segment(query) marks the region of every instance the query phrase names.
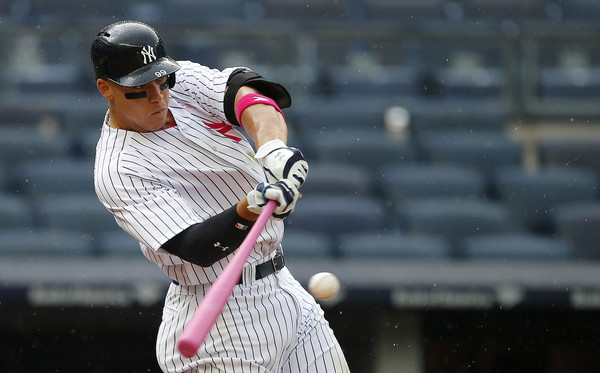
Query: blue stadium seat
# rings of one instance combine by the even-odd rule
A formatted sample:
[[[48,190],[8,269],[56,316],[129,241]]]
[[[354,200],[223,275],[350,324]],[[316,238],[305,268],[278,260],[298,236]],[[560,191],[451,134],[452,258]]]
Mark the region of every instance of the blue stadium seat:
[[[521,227],[513,221],[507,208],[503,205],[493,201],[480,199],[458,200],[450,198],[426,198],[407,201],[397,209],[397,217],[400,228],[412,234],[431,234],[445,237],[451,245],[451,254],[460,258],[459,243],[467,237],[493,233],[504,233],[522,231]]]
[[[75,143],[74,148],[75,156],[82,159],[95,159],[96,151],[96,147],[98,143],[100,136],[102,120],[98,120],[97,122],[93,122],[98,126],[93,126],[88,128],[80,129],[77,133],[73,135],[73,140]]]
[[[84,193],[94,194],[94,181],[93,176],[94,168],[94,164],[93,160],[87,159],[83,160],[71,158],[54,158],[52,159],[39,159],[27,161],[20,163],[14,173],[15,184],[22,193],[34,199],[44,196]]]
[[[490,21],[498,23],[502,21],[513,20],[513,21],[548,20],[547,8],[548,0],[530,0],[526,1],[518,0],[489,0],[485,1],[479,0],[454,0],[453,2],[457,4],[461,7],[464,21],[467,22],[480,21],[478,22]]]
[[[393,206],[400,206],[404,201],[424,197],[443,197],[460,199],[471,198],[486,198],[487,179],[484,174],[478,169],[474,167],[465,167],[457,165],[430,164],[418,164],[420,165],[396,166],[384,166],[379,169],[378,185],[385,197],[389,199]]]
[[[600,3],[595,0],[561,0],[561,4],[564,12],[565,20],[575,23],[578,22],[584,22],[596,25],[597,23],[597,15],[600,14]]]
[[[455,39],[457,40],[430,41],[419,45],[417,50],[419,62],[424,67],[421,71],[419,91],[426,97],[456,100],[467,99],[478,101],[494,99],[499,105],[503,105],[503,93],[507,83],[506,70],[503,65],[506,53],[501,44],[484,42],[477,40]],[[439,24],[437,29],[441,34],[449,24]],[[456,16],[456,14],[447,14],[451,16]],[[461,21],[460,15],[457,20]]]
[[[416,94],[418,71],[412,67],[400,66],[391,66],[375,65],[370,69],[361,70],[353,66],[341,66],[331,69],[328,73],[328,83],[332,95],[346,99],[353,97],[380,97],[384,98],[397,97],[404,97]],[[359,122],[360,118],[352,118],[350,123],[344,123],[349,126],[356,126]],[[380,118],[381,112],[371,114],[372,119]],[[375,122],[371,121],[364,121],[365,124],[370,122],[376,124],[381,125],[381,121]],[[318,121],[326,123],[323,119],[317,119]],[[334,122],[339,122],[340,118],[338,117]],[[370,55],[376,51],[369,51]],[[363,113],[367,113],[363,108]]]
[[[598,178],[593,172],[582,169],[559,167],[546,167],[532,171],[528,171],[520,167],[508,167],[499,169],[493,174],[493,186],[497,191],[499,197],[509,209],[513,217],[530,230],[542,233],[551,233],[553,228],[552,223],[552,214],[556,206],[580,201],[595,201],[598,197]]]
[[[483,133],[456,132],[446,131],[447,132],[431,133],[424,135],[421,139],[421,144],[423,152],[430,162],[436,164],[454,164],[478,167],[483,171],[489,174],[495,168],[503,166],[520,165],[521,161],[522,145],[497,132]]]
[[[475,69],[445,68],[439,69],[436,75],[439,80],[440,88],[444,97],[449,98],[467,98],[473,100],[485,98],[501,98],[507,78],[503,70],[499,67],[480,67]]]
[[[592,170],[600,176],[600,141],[592,139],[583,139],[579,140],[541,140],[538,146],[540,159],[540,163],[545,166],[574,167],[580,167]]]
[[[94,238],[103,233],[118,228],[114,218],[101,203],[95,194],[88,193],[62,196],[47,196],[40,198],[38,203],[39,211],[38,221],[42,228],[51,230],[56,229],[65,229],[82,232],[88,234]]]
[[[328,21],[343,20],[345,17],[345,11],[344,2],[324,0],[319,0],[311,1],[308,5],[305,0],[289,0],[285,1],[273,0],[258,0],[263,6],[265,19],[271,19],[284,20],[288,23],[291,19],[304,22],[309,21]]]
[[[73,141],[78,142],[81,136],[89,134],[98,141],[106,113],[106,104],[103,97],[98,98],[94,95],[98,93],[96,84],[91,84],[96,91],[89,92],[95,96],[90,97],[88,102],[84,105],[74,107],[73,103],[77,101],[76,97],[71,97],[71,93],[62,103],[56,105],[55,109],[61,121],[61,125],[71,136]],[[80,145],[76,143],[75,146]]]
[[[334,253],[332,237],[328,234],[321,232],[312,231],[303,229],[295,229],[287,227],[284,236],[282,243],[283,250],[286,260],[305,259],[312,260],[324,259],[333,257]]]
[[[559,67],[552,67],[540,68],[538,79],[538,88],[537,92],[541,99],[585,100],[589,100],[597,93],[600,88],[600,68],[591,67],[579,67],[575,68]]]
[[[57,257],[70,257],[89,256],[93,254],[90,238],[78,232],[58,229],[48,230],[14,229],[6,230],[0,230],[0,257],[6,256],[27,258],[52,256]]]
[[[10,191],[12,192],[12,190],[10,190],[11,185],[10,184],[11,177],[3,164],[0,164],[0,194],[4,194]]]
[[[97,254],[103,256],[141,256],[140,245],[133,237],[120,228],[118,228],[98,234],[94,241],[94,249]]]
[[[333,195],[313,195],[306,196],[299,200],[295,212],[285,219],[286,226],[288,231],[299,229],[320,232],[330,235],[335,240],[343,233],[371,230],[381,230],[387,228],[389,224],[385,207],[382,201],[374,197]]]
[[[286,115],[291,126],[298,134],[307,135],[317,132],[332,132],[336,130],[376,130],[383,131],[383,116],[388,103],[378,98],[368,100],[364,98],[346,98],[342,99],[330,97],[326,99],[301,99],[294,103],[293,106],[286,110]]]
[[[68,137],[61,133],[46,133],[38,129],[32,125],[24,125],[20,126],[0,126],[0,161],[8,170],[8,172],[13,172],[14,167],[20,162],[32,159],[50,159],[61,158],[69,155],[70,150]]]
[[[25,197],[16,195],[0,194],[0,229],[23,228],[29,228],[33,227],[32,207],[30,201]]]
[[[535,63],[538,75],[532,76],[531,85],[532,93],[536,94],[538,101],[549,106],[560,106],[571,107],[570,102],[582,108],[594,103],[594,97],[600,88],[600,69],[598,64],[597,49],[595,45],[585,40],[578,40],[578,37],[562,41],[551,39],[537,43],[534,63]],[[565,22],[573,22],[567,19],[567,12],[564,11]],[[567,7],[566,1],[562,1],[563,9]],[[580,115],[579,110],[572,110]],[[588,0],[592,2],[599,3],[594,0]]]
[[[303,195],[308,196],[315,194],[333,194],[366,195],[370,195],[374,193],[374,182],[370,173],[365,168],[347,163],[319,162],[313,162],[309,164],[310,169],[308,178],[301,188]]]
[[[365,19],[380,22],[384,21],[405,22],[424,22],[432,20],[437,20],[439,21],[444,19],[443,6],[444,0],[423,0],[419,1],[407,0],[397,0],[393,1],[383,0],[363,0],[362,5]]]
[[[60,0],[55,0],[51,2],[40,0],[28,0],[27,6],[21,6],[20,16],[22,20],[34,24],[43,24],[45,23],[57,25],[74,25],[79,24],[83,25],[97,22],[102,25],[109,24],[123,7],[117,5],[114,1],[110,0],[99,3],[92,7],[86,1]]]
[[[468,259],[477,259],[507,261],[518,260],[544,260],[548,261],[557,260],[568,260],[572,258],[572,253],[568,241],[556,238],[549,235],[542,235],[525,232],[520,232],[516,233],[512,233],[492,234],[468,237],[462,241],[460,250],[462,255]]]
[[[506,124],[509,120],[510,111],[507,105],[500,103],[495,99],[483,99],[461,98],[457,99],[435,101],[421,100],[406,106],[410,113],[410,130],[416,140],[420,139],[424,134],[441,132],[446,134],[450,131],[456,132],[495,133],[499,134],[503,133]]]
[[[389,231],[365,232],[348,233],[341,235],[339,241],[339,250],[342,257],[351,259],[354,258],[364,260],[383,260],[406,259],[427,259],[444,260],[450,258],[450,245],[444,238],[437,236],[426,234],[409,234],[396,230]]]
[[[587,202],[560,206],[555,209],[554,218],[555,229],[559,238],[566,240],[572,245],[573,254],[576,259],[581,261],[590,260],[600,260],[600,202],[591,203]]]
[[[308,148],[306,152],[307,159],[311,160],[347,163],[373,170],[382,164],[409,164],[416,161],[416,152],[412,142],[396,140],[387,136],[386,132],[373,130],[365,131],[348,131],[329,131],[321,133],[313,133],[305,137],[305,143]]]

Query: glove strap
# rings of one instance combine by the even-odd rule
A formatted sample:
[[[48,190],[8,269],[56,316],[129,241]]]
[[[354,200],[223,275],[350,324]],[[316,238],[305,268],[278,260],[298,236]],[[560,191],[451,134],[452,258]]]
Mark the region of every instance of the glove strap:
[[[280,148],[286,148],[287,146],[283,141],[279,139],[275,139],[267,142],[260,147],[257,151],[254,158],[259,159],[263,158],[267,155],[273,151]]]

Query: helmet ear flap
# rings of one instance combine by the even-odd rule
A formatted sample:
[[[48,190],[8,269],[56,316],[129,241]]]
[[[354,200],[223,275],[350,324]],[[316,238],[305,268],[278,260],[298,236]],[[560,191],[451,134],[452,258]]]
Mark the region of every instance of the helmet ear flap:
[[[176,80],[175,73],[171,73],[173,74],[169,74],[168,79],[169,88],[173,88],[176,82]]]

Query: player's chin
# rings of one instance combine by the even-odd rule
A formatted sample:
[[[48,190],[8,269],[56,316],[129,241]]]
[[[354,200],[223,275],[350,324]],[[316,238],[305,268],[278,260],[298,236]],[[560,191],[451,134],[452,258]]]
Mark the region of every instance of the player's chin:
[[[146,128],[154,130],[159,130],[163,128],[166,122],[167,116],[166,111],[163,113],[152,113],[146,121]]]

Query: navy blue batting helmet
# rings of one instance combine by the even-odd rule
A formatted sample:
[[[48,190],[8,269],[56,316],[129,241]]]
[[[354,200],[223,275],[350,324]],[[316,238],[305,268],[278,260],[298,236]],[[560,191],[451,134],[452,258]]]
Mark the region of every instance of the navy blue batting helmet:
[[[158,33],[151,27],[145,23],[134,21],[121,21],[112,24],[101,30],[93,40],[91,48],[91,56],[97,78],[104,78],[122,86],[131,87],[140,86],[165,76],[169,76],[169,86],[173,87],[175,83],[175,73],[180,67],[177,62],[168,56],[162,40]]]

